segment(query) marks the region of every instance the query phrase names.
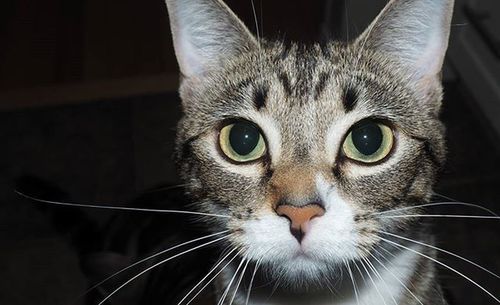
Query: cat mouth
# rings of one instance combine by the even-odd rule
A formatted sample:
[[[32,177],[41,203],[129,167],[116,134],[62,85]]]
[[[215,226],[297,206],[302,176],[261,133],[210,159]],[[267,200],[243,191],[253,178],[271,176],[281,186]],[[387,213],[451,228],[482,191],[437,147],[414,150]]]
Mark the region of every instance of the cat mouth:
[[[291,259],[293,261],[302,261],[315,262],[319,262],[319,260],[318,258],[313,256],[304,249],[302,245],[292,256]]]

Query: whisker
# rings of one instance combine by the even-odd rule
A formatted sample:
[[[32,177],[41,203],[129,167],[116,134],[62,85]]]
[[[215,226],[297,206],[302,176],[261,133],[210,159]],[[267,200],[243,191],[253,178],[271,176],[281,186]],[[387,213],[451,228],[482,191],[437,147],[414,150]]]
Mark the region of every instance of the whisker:
[[[500,216],[494,216],[472,215],[459,215],[451,214],[447,215],[435,214],[411,214],[409,215],[396,215],[377,217],[380,218],[450,218],[475,219],[496,220],[500,220]]]
[[[261,31],[261,35],[263,38],[264,34],[264,22],[263,18],[264,20],[263,9],[263,4],[262,0],[260,0],[260,13],[261,28],[260,26]]]
[[[359,296],[357,287],[352,271],[350,266],[349,261],[346,260],[344,263],[347,267],[348,269],[348,273],[352,282],[354,292],[356,300],[356,303],[359,305]]]
[[[84,296],[90,292],[103,284],[109,280],[130,269],[144,262],[166,253],[176,249],[190,244],[199,241],[215,236],[223,234],[228,232],[230,230],[226,230],[221,232],[208,235],[188,241],[174,246],[142,259],[114,273],[86,290],[84,294],[78,298],[78,299]]]
[[[246,257],[245,257],[243,258],[242,258],[232,277],[219,301],[217,305],[221,305],[225,303],[224,302],[235,279],[239,271],[243,265],[246,259]]]
[[[262,70],[263,72],[262,63],[263,65],[262,58],[262,53],[261,38],[259,28],[258,20],[256,12],[254,0],[250,0],[252,8],[256,30],[257,41],[259,53],[258,54],[260,66],[260,70],[259,72],[261,77],[261,81],[263,79]],[[261,4],[261,10],[262,8],[262,2]]]
[[[244,249],[242,249],[232,257],[229,262],[228,262],[209,280],[193,297],[185,304],[187,305],[191,304],[198,295],[211,283],[216,279],[218,275],[224,271],[226,267],[228,267],[242,252],[243,254]]]
[[[365,286],[367,286],[367,282],[364,275],[359,267],[355,261],[353,261],[354,265],[358,271],[358,272],[360,275],[363,281]]]
[[[368,266],[380,280],[384,286],[386,291],[387,292],[388,292],[395,305],[398,305],[398,303],[395,299],[393,295],[392,295],[388,286],[386,282],[382,277],[378,271],[372,263],[367,259],[365,261]]]
[[[363,262],[363,261],[366,262],[366,259],[363,258],[360,262],[363,268],[366,272],[377,293],[380,297],[385,305],[387,305],[386,301],[385,303],[385,298],[384,298],[379,290],[377,284],[376,286],[375,282],[372,277],[370,273]]]
[[[462,202],[455,202],[451,201],[449,202],[440,202],[423,204],[419,205],[411,206],[395,209],[385,211],[377,212],[369,214],[370,216],[373,215],[377,215],[402,211],[419,208],[423,207],[442,206],[450,205],[461,206],[465,206],[470,207],[477,208],[486,212],[494,216],[498,217],[500,216],[491,210],[482,206],[475,204],[468,203]]]
[[[257,40],[260,46],[260,32],[259,27],[258,20],[255,7],[254,0],[249,1],[251,2],[252,10],[255,24],[256,30]]]
[[[248,305],[252,288],[254,279],[258,269],[262,260],[263,259],[259,259],[256,263],[249,285],[246,298],[245,305]]]
[[[198,246],[192,248],[170,257],[152,265],[131,278],[114,290],[98,303],[98,305],[102,305],[103,304],[110,298],[124,287],[139,277],[151,270],[173,259],[193,251],[209,245],[215,243],[219,241],[227,238],[233,234],[228,234],[228,235],[221,237]]]
[[[227,218],[231,218],[231,216],[199,212],[192,211],[188,211],[165,209],[157,209],[137,208],[121,206],[114,206],[91,204],[87,204],[64,202],[54,201],[42,199],[30,196],[19,191],[15,190],[15,194],[16,193],[21,196],[34,201],[44,203],[55,205],[64,206],[76,207],[83,208],[92,208],[113,210],[132,211],[147,212],[164,213],[181,214],[196,215],[216,217]]]
[[[384,251],[385,253],[389,255],[393,258],[397,258],[397,256],[393,253],[380,245],[378,247]],[[383,257],[384,257],[386,261],[390,262],[390,260],[386,258],[387,257],[383,255],[379,252],[382,256]]]
[[[239,287],[241,284],[243,278],[245,274],[247,268],[250,262],[250,259],[247,259],[244,268],[243,268],[237,283],[232,297],[229,303],[229,305],[232,305],[237,294]]]
[[[346,30],[346,44],[349,43],[350,39],[349,24],[349,16],[347,0],[344,0],[345,14],[346,18],[345,22]]]
[[[492,298],[498,303],[500,303],[500,300],[493,295],[493,294],[476,282],[469,277],[460,272],[452,267],[449,266],[425,254],[419,252],[410,248],[389,240],[382,237],[379,237],[380,239],[385,241],[396,246],[414,253],[418,255],[428,259],[440,265],[453,272],[454,272],[468,281],[480,289],[487,294]]]
[[[168,186],[161,187],[148,190],[145,191],[145,193],[151,193],[163,191],[175,189],[185,187],[189,185],[189,184],[185,183],[187,184],[180,184]]]
[[[190,296],[193,291],[200,285],[228,258],[233,252],[237,250],[237,248],[234,248],[228,252],[223,258],[219,260],[211,270],[194,286],[192,288],[178,303],[178,305],[179,305]],[[236,257],[238,256],[238,252],[235,256]],[[201,289],[200,292],[202,291]]]
[[[446,254],[450,255],[468,263],[484,271],[497,278],[498,279],[500,279],[500,276],[484,267],[470,260],[459,255],[441,248],[431,245],[415,240],[398,235],[387,232],[376,230],[377,232],[410,242],[439,251]]]
[[[374,255],[370,254],[372,258],[376,260],[379,264],[397,280],[405,289],[420,305],[424,305],[423,304],[420,300],[398,277],[390,270]],[[374,249],[381,257],[385,258],[383,254],[378,251],[379,250]],[[390,261],[386,259],[389,263]]]

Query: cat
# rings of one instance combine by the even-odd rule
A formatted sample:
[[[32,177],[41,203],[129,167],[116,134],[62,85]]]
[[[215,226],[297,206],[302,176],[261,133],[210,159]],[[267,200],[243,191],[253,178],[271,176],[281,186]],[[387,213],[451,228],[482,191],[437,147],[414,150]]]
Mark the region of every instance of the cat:
[[[429,226],[416,218],[397,217],[421,212],[420,208],[412,208],[429,202],[438,171],[445,159],[444,126],[438,118],[442,100],[441,70],[447,48],[454,0],[391,0],[368,28],[356,39],[348,43],[337,42],[309,45],[266,40],[254,36],[238,17],[221,0],[166,0],[176,55],[181,73],[180,95],[184,114],[179,122],[176,144],[176,158],[187,195],[197,202],[197,210],[211,215],[205,218],[210,232],[222,236],[214,240],[224,255],[211,273],[216,276],[214,288],[219,304],[251,305],[306,304],[378,304],[424,304],[447,305],[436,273],[436,251],[432,248],[433,236]]]

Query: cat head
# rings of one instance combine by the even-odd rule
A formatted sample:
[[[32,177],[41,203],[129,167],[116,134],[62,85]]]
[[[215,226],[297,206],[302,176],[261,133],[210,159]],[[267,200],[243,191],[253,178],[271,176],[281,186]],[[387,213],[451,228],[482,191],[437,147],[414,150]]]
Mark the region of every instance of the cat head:
[[[380,242],[378,230],[392,231],[408,228],[419,230],[419,224],[400,218],[380,218],[377,213],[429,201],[437,170],[444,160],[444,129],[438,118],[442,97],[440,75],[449,35],[454,0],[392,0],[362,35],[350,43],[332,42],[307,46],[257,39],[222,1],[216,0],[167,0],[175,49],[182,75],[180,91],[184,113],[178,127],[177,154],[181,176],[200,211],[229,216],[212,220],[213,231],[230,230],[229,246],[243,250],[242,255],[254,261],[260,261],[271,274],[285,274],[290,283],[310,283],[347,261],[366,257]]]

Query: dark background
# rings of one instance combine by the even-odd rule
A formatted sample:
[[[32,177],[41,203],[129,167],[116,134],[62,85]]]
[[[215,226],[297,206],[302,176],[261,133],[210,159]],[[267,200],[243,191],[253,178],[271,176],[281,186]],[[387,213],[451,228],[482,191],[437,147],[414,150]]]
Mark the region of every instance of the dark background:
[[[124,205],[148,190],[178,183],[171,157],[176,123],[180,113],[177,93],[178,74],[170,37],[166,9],[162,0],[16,0],[2,0],[0,6],[0,304],[69,304],[87,288],[88,283],[72,233],[81,217],[92,220],[92,227],[78,230],[104,232],[107,224],[116,214],[106,211],[49,208],[22,198],[14,193],[16,187],[27,187],[38,195],[55,196],[76,202]],[[437,187],[437,192],[461,201],[480,204],[500,213],[500,75],[500,4],[497,0],[457,1],[450,51],[444,69],[445,99],[442,117],[448,127],[449,161]],[[385,4],[384,0],[264,1],[255,0],[259,25],[265,36],[309,42],[328,36],[344,40],[350,39],[360,32]],[[494,220],[435,219],[438,245],[471,259],[500,274],[500,224]],[[441,278],[454,304],[496,304],[484,293],[454,273],[442,270]],[[482,284],[494,294],[500,297],[500,280],[444,254],[438,257]],[[250,0],[232,0],[227,2],[251,29],[255,30]],[[447,207],[431,210],[436,213],[473,214],[476,210],[460,207]]]

